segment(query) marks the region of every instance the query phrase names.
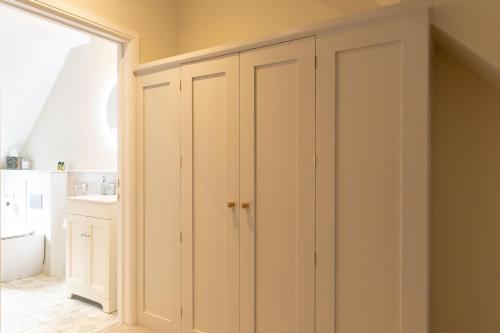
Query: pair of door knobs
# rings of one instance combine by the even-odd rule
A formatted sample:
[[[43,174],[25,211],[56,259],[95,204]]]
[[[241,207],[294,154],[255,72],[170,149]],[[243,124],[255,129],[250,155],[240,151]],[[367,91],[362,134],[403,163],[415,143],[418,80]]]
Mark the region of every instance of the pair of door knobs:
[[[249,208],[249,203],[245,202],[242,202],[241,204],[241,208],[245,209]],[[234,202],[227,202],[227,207],[231,208],[235,207],[236,203]]]

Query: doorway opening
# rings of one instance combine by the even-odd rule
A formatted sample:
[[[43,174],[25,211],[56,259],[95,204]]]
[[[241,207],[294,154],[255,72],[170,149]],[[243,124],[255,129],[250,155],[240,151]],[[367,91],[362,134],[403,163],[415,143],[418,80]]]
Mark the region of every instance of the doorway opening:
[[[131,117],[130,96],[134,49],[134,37],[122,35],[118,31],[71,15],[51,7],[11,1],[10,5],[0,3],[0,31],[5,50],[0,56],[0,163],[1,167],[0,202],[1,249],[0,254],[2,331],[39,329],[62,331],[80,328],[86,332],[98,332],[119,322],[131,323],[130,300],[133,296],[127,276],[133,265],[129,252],[132,247],[130,233],[130,153],[129,146],[133,139],[128,135]]]

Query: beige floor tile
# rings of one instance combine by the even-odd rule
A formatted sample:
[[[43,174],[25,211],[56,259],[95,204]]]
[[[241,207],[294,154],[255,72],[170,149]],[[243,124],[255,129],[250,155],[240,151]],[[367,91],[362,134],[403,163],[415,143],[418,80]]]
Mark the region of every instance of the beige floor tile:
[[[3,333],[19,333],[36,327],[41,325],[41,323],[35,319],[29,316],[28,316],[8,322],[2,320],[2,324],[0,330]]]
[[[133,326],[117,325],[115,326],[103,331],[102,333],[154,333],[154,332],[138,326]]]
[[[58,331],[48,326],[45,325],[41,325],[23,332],[24,333],[58,333]]]
[[[1,324],[0,333],[69,333],[73,332],[86,333],[96,333],[116,325],[117,319],[116,314],[106,314],[98,305],[78,299],[66,299],[64,280],[43,275],[38,275],[33,277],[26,278],[0,284]]]

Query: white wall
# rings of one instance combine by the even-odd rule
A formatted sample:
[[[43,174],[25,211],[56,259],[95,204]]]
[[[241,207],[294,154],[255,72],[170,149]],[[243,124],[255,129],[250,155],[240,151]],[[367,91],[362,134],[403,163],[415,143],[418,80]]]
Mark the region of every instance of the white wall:
[[[4,4],[0,3],[0,38],[2,45],[0,56],[0,157],[1,161],[0,165],[4,165],[5,157],[11,148],[21,149],[28,137],[42,109],[64,63],[67,56],[72,48],[88,43],[89,36],[75,30],[62,27],[58,24],[25,13]]]
[[[75,184],[86,184],[87,188],[84,195],[90,195],[101,194],[102,189],[101,186],[103,178],[104,177],[107,183],[114,183],[116,186],[117,180],[117,172],[83,172],[78,171],[74,172],[67,172],[67,194],[70,196],[82,195],[83,194],[80,190],[78,191],[75,190]]]
[[[93,36],[89,43],[71,50],[40,115],[23,149],[23,155],[31,159],[33,168],[44,170],[52,170],[56,169],[58,161],[64,161],[68,170],[116,170],[117,158],[117,97],[116,93],[118,52],[116,44]]]

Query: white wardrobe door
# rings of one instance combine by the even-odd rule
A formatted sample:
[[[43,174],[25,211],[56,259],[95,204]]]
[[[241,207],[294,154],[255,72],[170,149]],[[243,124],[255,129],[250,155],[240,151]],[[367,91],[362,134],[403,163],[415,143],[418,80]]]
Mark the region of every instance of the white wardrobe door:
[[[138,170],[139,174],[138,213],[138,318],[139,324],[159,332],[180,332],[180,326],[180,128],[179,91],[180,73],[179,67],[161,72],[138,78]]]
[[[315,38],[309,38],[242,53],[240,58],[241,92],[241,202],[249,204],[248,209],[241,205],[241,333],[314,333],[314,309],[315,193]]]
[[[317,185],[318,214],[317,227],[318,274],[317,333],[393,333],[426,332],[426,299],[427,189],[427,100],[427,21],[423,16],[374,24],[318,38],[317,125],[318,162]]]
[[[183,160],[182,173],[182,230],[183,234],[182,257],[182,281],[183,333],[238,333],[238,271],[239,249],[238,200],[238,155],[239,61],[238,56],[234,55],[182,66],[181,70],[182,82],[182,156]]]

